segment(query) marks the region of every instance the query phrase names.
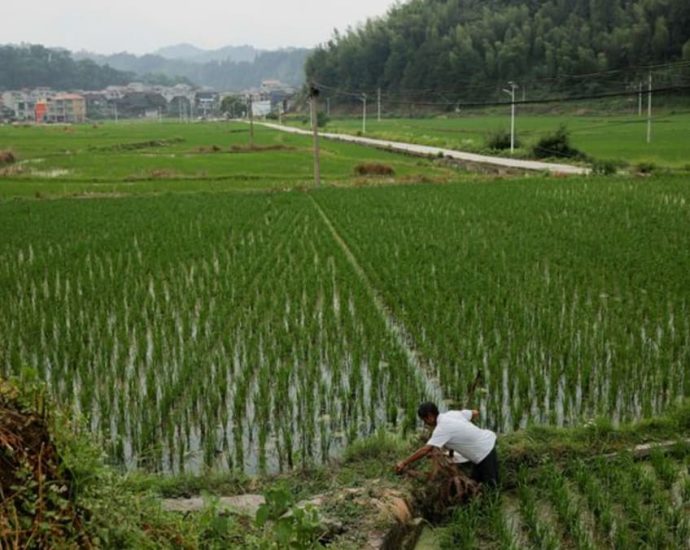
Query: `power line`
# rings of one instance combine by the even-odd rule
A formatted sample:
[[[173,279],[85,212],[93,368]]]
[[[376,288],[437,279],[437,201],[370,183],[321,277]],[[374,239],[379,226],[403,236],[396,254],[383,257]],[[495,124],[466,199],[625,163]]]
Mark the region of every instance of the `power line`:
[[[596,99],[637,96],[640,92],[636,90],[632,91],[608,92],[593,94],[540,98],[542,99],[524,100],[516,101],[515,105],[535,105],[566,102],[572,102]],[[401,106],[430,106],[447,107],[454,106],[460,108],[489,107],[498,107],[511,106],[513,102],[500,101],[490,102],[469,102],[460,100],[451,102],[449,101],[442,102],[422,101],[404,101],[392,99],[388,99],[387,103]],[[339,90],[320,83],[315,83],[318,87],[332,92],[336,95],[346,96],[361,99],[364,93]],[[684,85],[669,86],[652,89],[647,93],[667,93],[685,91],[690,90],[690,84],[682,84]]]
[[[597,77],[610,78],[615,75],[626,74],[630,77],[639,77],[641,73],[679,68],[690,68],[690,61],[680,61],[669,63],[633,66],[619,69],[615,69],[579,74],[563,74],[551,77],[532,78],[527,80],[520,80],[522,86],[527,86],[539,83],[572,83],[572,80],[593,79]],[[481,84],[477,84],[473,79],[456,79],[455,81],[461,88],[446,89],[434,88],[415,89],[411,88],[403,88],[392,94],[382,91],[382,97],[413,95],[432,95],[467,93],[469,91],[480,91],[485,90],[500,91],[501,87],[505,81],[501,79]],[[360,98],[363,93],[372,95],[376,93],[378,88],[344,91],[340,88],[333,87],[323,84],[319,84],[322,88],[335,91],[340,95],[349,95]],[[608,81],[607,84],[629,84],[629,80]],[[595,85],[600,82],[591,82]]]

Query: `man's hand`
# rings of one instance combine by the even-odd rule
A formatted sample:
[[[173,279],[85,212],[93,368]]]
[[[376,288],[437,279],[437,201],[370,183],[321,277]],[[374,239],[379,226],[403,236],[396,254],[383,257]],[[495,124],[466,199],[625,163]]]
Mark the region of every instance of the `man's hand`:
[[[423,447],[416,452],[405,460],[400,462],[395,466],[395,470],[397,474],[402,474],[406,470],[409,465],[413,464],[418,461],[425,457],[433,451],[434,447],[428,445]]]

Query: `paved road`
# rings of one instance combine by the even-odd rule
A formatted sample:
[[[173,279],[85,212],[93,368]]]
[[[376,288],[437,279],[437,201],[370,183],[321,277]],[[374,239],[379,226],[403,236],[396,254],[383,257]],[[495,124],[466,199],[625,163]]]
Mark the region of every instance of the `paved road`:
[[[587,168],[569,165],[482,155],[429,146],[362,137],[344,134],[320,133],[320,137],[327,139],[355,143],[377,148],[380,148],[433,157],[441,154],[447,157],[458,160],[504,167],[535,171],[546,171],[554,173],[574,175],[585,175],[591,171]],[[311,135],[311,131],[293,127],[267,123],[257,123],[269,128],[290,133],[304,135]]]

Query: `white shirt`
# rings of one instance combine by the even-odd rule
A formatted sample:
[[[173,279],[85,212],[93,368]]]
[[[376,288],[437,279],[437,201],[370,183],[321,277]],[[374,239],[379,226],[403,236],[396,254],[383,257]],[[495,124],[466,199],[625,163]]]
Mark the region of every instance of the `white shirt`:
[[[437,424],[427,445],[454,450],[454,462],[464,462],[468,460],[476,464],[482,462],[494,448],[496,441],[496,434],[492,431],[479,428],[472,423],[472,411],[468,410],[452,411],[438,415]]]

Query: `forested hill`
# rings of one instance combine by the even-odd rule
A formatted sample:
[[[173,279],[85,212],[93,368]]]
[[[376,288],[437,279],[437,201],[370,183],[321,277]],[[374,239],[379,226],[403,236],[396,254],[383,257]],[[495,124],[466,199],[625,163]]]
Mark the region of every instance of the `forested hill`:
[[[132,72],[117,70],[109,66],[101,66],[90,60],[75,60],[69,51],[58,49],[51,49],[40,45],[0,46],[0,90],[42,87],[48,87],[58,90],[99,90],[111,85],[123,85],[136,80],[157,84],[167,85],[186,80],[178,78],[172,78],[162,75],[136,75]]]
[[[227,48],[216,52],[207,52],[206,56],[198,55],[194,58],[173,59],[151,54],[140,56],[127,53],[122,53],[105,56],[81,52],[76,54],[76,58],[89,59],[101,65],[107,65],[123,71],[130,71],[139,75],[147,73],[161,74],[170,77],[181,76],[201,86],[207,86],[220,90],[231,90],[238,91],[252,87],[258,87],[264,79],[276,79],[294,86],[300,86],[304,81],[304,63],[310,52],[308,49],[295,48],[272,51],[256,51],[254,58],[248,59],[245,51],[244,56],[232,54]],[[205,60],[209,55],[218,55],[224,51],[228,56],[225,60],[217,59]],[[173,54],[180,51],[173,49]]]
[[[567,76],[621,70],[616,78],[628,77],[635,67],[690,59],[690,2],[685,0],[412,0],[392,8],[386,17],[369,21],[360,27],[336,36],[316,50],[306,63],[307,78],[341,90],[374,90],[379,87],[389,93],[425,95],[429,91],[455,92],[465,98],[485,98],[488,90],[510,80],[529,82],[541,89],[570,88],[573,83]],[[600,78],[578,80],[578,91],[588,93],[600,91],[605,85]]]
[[[0,90],[40,87],[50,87],[63,90],[74,89],[82,89],[87,90],[104,88],[109,85],[126,84],[131,80],[131,75],[108,67],[102,67],[91,61],[86,60],[78,61],[73,60],[69,52],[64,50],[49,49],[39,45],[30,45],[14,46],[0,46]]]

